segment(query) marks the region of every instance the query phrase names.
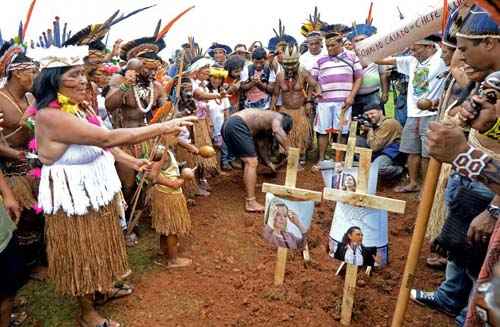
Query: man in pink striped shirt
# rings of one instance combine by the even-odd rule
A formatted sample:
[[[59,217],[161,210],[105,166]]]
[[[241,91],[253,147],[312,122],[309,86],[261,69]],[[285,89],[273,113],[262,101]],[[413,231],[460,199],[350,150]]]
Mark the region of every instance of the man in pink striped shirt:
[[[363,70],[358,57],[352,52],[348,51],[343,48],[343,37],[341,25],[331,25],[331,31],[325,34],[325,39],[328,55],[323,56],[318,59],[312,69],[311,74],[320,84],[322,92],[317,104],[314,128],[315,132],[318,133],[319,151],[319,161],[324,160],[324,156],[326,151],[328,140],[327,134],[333,130],[337,130],[344,134],[348,133],[351,116],[351,107],[362,82]]]

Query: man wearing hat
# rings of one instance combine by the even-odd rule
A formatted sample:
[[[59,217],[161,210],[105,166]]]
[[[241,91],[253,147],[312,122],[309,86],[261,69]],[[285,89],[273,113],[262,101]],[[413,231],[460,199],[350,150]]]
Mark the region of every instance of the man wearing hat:
[[[328,143],[328,133],[335,129],[344,134],[348,133],[351,112],[351,108],[362,81],[362,67],[358,57],[352,52],[345,51],[343,47],[343,35],[346,27],[339,24],[328,26],[325,33],[325,43],[327,48],[328,54],[319,58],[313,67],[312,72],[312,76],[319,82],[322,93],[317,105],[316,114],[314,125],[314,131],[318,133],[319,153],[319,160],[323,161]]]
[[[408,166],[410,182],[407,185],[396,187],[395,192],[418,192],[420,188],[418,181],[419,171],[424,172],[426,171],[428,159],[428,152],[424,144],[426,139],[427,129],[429,122],[435,120],[437,113],[434,111],[422,110],[417,107],[417,102],[422,99],[427,99],[431,101],[437,101],[440,97],[444,88],[445,74],[448,69],[441,57],[441,50],[436,47],[436,42],[441,41],[439,37],[432,35],[413,44],[410,49],[412,55],[388,58],[375,62],[384,65],[396,65],[397,71],[408,76],[409,80],[407,96],[407,104],[408,118],[404,126],[401,140],[400,151],[409,155],[408,160]]]

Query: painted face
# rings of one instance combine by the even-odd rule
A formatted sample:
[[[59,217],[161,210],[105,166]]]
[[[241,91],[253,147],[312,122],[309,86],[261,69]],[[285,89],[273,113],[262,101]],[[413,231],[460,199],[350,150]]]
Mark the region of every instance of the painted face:
[[[60,77],[60,85],[59,92],[64,95],[70,98],[72,102],[77,104],[82,102],[86,99],[87,93],[87,80],[85,75],[83,66],[75,66],[70,69]]]
[[[102,51],[96,50],[89,50],[89,54],[88,55],[85,59],[85,63],[88,64],[97,65],[103,63],[106,55],[106,53]]]
[[[287,79],[294,78],[296,75],[298,71],[299,66],[299,62],[298,61],[296,62],[283,63],[282,65],[284,70],[285,76]]]
[[[286,207],[281,206],[276,209],[276,210],[274,218],[274,229],[278,231],[282,232],[286,231],[286,227],[288,211]]]
[[[348,236],[351,244],[356,245],[361,245],[362,243],[363,237],[363,233],[358,229],[354,229]]]
[[[107,72],[105,66],[101,65],[100,64],[97,68],[90,73],[89,78],[92,82],[96,83],[100,88],[106,87],[108,85],[110,78],[110,76]]]
[[[322,44],[322,40],[318,38],[317,39],[313,39],[309,41],[308,42],[308,46],[309,52],[313,55],[318,55],[321,51]]]
[[[329,57],[330,56],[335,56],[339,55],[342,51],[342,43],[343,45],[342,37],[338,36],[340,37],[331,38],[326,41],[326,45]]]
[[[226,59],[226,54],[224,50],[222,49],[215,49],[214,52],[214,60],[219,63],[223,63]]]
[[[141,59],[143,64],[142,69],[140,75],[146,79],[150,79],[155,75],[157,71],[160,67],[160,63],[158,60],[150,59]]]

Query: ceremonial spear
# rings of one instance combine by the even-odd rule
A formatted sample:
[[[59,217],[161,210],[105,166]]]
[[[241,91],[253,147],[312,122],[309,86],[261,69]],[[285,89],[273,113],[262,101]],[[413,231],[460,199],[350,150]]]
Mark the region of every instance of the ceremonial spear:
[[[134,217],[139,197],[144,185],[146,177],[146,173],[143,173],[140,182],[136,191],[132,199],[133,203],[130,216],[130,221],[127,228],[127,236],[130,235],[137,224],[140,216]],[[162,29],[157,28],[154,36],[157,41],[161,40],[167,33],[171,28],[176,21],[189,11],[195,7],[191,6],[179,14],[173,19]],[[176,106],[178,105],[178,101],[180,94],[180,89],[181,79],[184,67],[184,60],[181,60],[178,77],[178,83],[176,89]],[[149,154],[148,161],[152,161],[156,153],[156,149],[161,140],[161,136],[157,136],[152,143],[153,145]],[[172,116],[171,114],[165,116],[160,122],[166,119],[170,119]],[[175,112],[175,110],[170,110],[170,112]],[[184,56],[184,50],[181,55]],[[158,110],[162,110],[165,106],[163,107]]]

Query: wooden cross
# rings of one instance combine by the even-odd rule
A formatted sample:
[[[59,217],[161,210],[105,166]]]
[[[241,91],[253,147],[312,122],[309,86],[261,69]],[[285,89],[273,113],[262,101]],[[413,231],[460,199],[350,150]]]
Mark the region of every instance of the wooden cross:
[[[367,194],[372,151],[369,149],[356,147],[356,134],[357,122],[353,121],[350,126],[350,133],[347,145],[341,144],[332,144],[333,150],[346,152],[344,164],[345,168],[351,168],[353,163],[354,153],[360,154],[359,162],[358,177],[356,192],[346,191],[336,189],[324,188],[323,197],[327,200],[346,203],[355,206],[378,209],[383,209],[391,212],[404,213],[406,202],[378,196]],[[350,325],[356,285],[358,266],[346,263],[347,265],[341,313],[341,325]]]
[[[262,192],[269,192],[275,195],[293,198],[294,199],[304,201],[321,201],[322,197],[322,193],[320,192],[296,188],[296,184],[300,153],[300,149],[296,148],[289,148],[288,153],[287,171],[286,174],[285,185],[280,185],[265,183],[262,186]],[[278,247],[277,252],[277,261],[275,270],[274,281],[274,285],[282,285],[284,281],[285,270],[288,250],[288,248]],[[308,260],[309,254],[306,247],[304,254],[305,260]]]

